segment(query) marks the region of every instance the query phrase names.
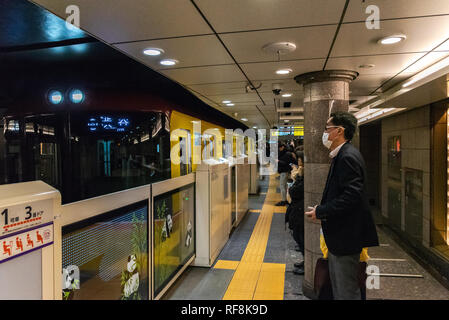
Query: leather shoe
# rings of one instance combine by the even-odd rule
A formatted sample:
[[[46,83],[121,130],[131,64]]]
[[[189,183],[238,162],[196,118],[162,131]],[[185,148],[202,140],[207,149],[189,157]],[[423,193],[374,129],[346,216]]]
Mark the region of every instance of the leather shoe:
[[[304,275],[304,268],[295,268],[293,271],[294,274],[299,275]]]

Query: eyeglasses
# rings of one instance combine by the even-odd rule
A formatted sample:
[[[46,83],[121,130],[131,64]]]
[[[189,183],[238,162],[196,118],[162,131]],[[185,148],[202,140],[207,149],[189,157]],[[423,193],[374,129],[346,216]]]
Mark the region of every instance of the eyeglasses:
[[[340,126],[325,126],[324,132],[325,131],[326,132],[327,131],[331,128],[343,128],[344,130],[344,127]]]

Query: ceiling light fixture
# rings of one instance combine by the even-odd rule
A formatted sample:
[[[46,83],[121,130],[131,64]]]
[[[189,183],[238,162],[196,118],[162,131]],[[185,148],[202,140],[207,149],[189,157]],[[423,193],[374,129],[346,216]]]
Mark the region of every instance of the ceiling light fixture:
[[[230,106],[234,106],[236,104],[232,103],[228,103],[225,105]]]
[[[166,66],[172,66],[178,63],[178,61],[174,59],[165,59],[160,61],[160,64]]]
[[[287,98],[285,97],[290,97],[293,95],[290,93],[285,93],[287,94],[283,94],[282,97]]]
[[[398,43],[406,39],[406,36],[402,34],[397,34],[399,35],[394,35],[382,38],[383,39],[378,40],[378,43],[383,45],[387,45],[394,44]]]
[[[280,75],[284,75],[288,74],[292,72],[292,69],[286,68],[284,69],[280,69],[276,71],[276,74]]]
[[[241,120],[246,122],[247,121],[249,120],[246,118],[241,118]]]
[[[232,102],[229,100],[223,100],[222,103],[227,104]]]
[[[145,55],[152,56],[157,56],[165,52],[164,51],[164,50],[157,48],[147,48],[143,50],[143,52]]]

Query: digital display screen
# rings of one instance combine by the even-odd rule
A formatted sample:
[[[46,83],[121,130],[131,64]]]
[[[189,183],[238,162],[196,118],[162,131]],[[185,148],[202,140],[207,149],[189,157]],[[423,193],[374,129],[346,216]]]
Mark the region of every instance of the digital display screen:
[[[97,216],[63,228],[62,251],[63,280],[62,287],[63,300],[145,300],[149,299],[148,254],[148,208],[147,201],[144,201]]]
[[[90,131],[99,132],[125,132],[129,129],[131,122],[128,117],[122,117],[102,115],[100,116],[90,117],[87,123],[87,127]]]

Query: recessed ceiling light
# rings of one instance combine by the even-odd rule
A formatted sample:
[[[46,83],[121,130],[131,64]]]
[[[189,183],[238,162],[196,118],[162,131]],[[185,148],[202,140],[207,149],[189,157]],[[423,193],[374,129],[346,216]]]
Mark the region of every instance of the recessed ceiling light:
[[[174,59],[163,59],[165,60],[161,60],[160,63],[162,65],[168,66],[172,66],[178,63],[178,61]]]
[[[288,74],[292,72],[292,69],[286,68],[284,69],[280,69],[276,71],[276,74],[283,75]]]
[[[254,129],[257,129],[257,126],[253,126]]]
[[[381,44],[385,45],[394,44],[402,41],[406,39],[406,36],[402,34],[398,34],[400,35],[394,35],[382,38],[383,39],[378,40],[378,43]]]
[[[247,121],[249,120],[246,118],[241,118],[241,120],[246,122]]]
[[[157,56],[165,52],[164,51],[164,50],[157,48],[147,48],[142,52],[146,55],[153,56]]]
[[[236,104],[232,103],[228,103],[225,105],[230,106],[234,106]]]
[[[223,100],[222,103],[227,104],[232,102],[229,100]]]
[[[363,64],[359,66],[359,68],[366,69],[374,68],[376,66],[373,64]]]
[[[290,97],[293,95],[290,93],[285,93],[287,94],[283,94],[282,97]]]

